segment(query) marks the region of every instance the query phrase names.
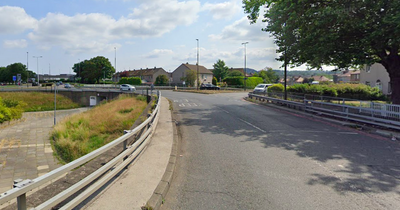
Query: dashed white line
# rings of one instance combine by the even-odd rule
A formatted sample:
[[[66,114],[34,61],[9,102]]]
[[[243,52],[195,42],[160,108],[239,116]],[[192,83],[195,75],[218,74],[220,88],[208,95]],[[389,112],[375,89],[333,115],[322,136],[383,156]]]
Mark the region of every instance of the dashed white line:
[[[262,132],[267,133],[266,131],[248,122],[240,118],[239,119],[239,120],[249,125],[258,130]]]

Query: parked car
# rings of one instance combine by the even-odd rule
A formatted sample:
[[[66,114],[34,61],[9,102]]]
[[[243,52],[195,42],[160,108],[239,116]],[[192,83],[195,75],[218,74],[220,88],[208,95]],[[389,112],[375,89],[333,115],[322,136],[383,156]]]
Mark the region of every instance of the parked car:
[[[200,86],[200,90],[220,90],[220,87],[216,86],[212,84],[203,84]]]
[[[120,90],[123,91],[136,91],[136,88],[134,86],[127,84],[124,84],[120,85]]]
[[[64,88],[72,88],[72,87],[69,83],[65,83],[64,86]]]
[[[270,86],[272,86],[272,84],[259,84],[254,88],[253,93],[267,93],[267,88]]]

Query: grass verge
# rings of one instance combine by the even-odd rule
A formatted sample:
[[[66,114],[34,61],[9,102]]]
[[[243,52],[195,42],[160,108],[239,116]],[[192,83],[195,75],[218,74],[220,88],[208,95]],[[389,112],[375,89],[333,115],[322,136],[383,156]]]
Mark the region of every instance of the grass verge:
[[[40,111],[45,111],[54,110],[54,93],[31,92],[0,92],[0,97],[7,100],[22,101],[27,105],[23,107],[25,112]],[[57,94],[57,110],[77,108],[81,106],[71,101],[72,100],[60,94]]]
[[[98,106],[84,113],[72,116],[62,121],[56,125],[51,135],[52,143],[56,155],[62,163],[70,162],[110,142],[123,134],[123,131],[129,129],[139,117],[147,105],[145,101],[132,97],[125,96],[110,102]]]

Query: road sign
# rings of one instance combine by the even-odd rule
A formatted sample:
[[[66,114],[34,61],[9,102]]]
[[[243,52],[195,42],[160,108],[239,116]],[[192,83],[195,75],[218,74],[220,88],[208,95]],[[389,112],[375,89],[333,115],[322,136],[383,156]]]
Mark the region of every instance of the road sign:
[[[16,76],[13,76],[13,80],[14,82],[18,79],[17,78]]]
[[[21,74],[17,74],[17,81],[21,81]]]

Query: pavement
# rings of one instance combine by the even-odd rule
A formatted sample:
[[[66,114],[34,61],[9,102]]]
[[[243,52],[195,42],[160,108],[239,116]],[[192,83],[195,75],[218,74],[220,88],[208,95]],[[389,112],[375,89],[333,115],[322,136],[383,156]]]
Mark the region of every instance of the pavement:
[[[143,153],[139,157],[137,161],[132,165],[110,185],[81,209],[87,209],[106,210],[111,209],[118,210],[133,209],[140,210],[142,206],[155,207],[160,205],[172,178],[172,171],[175,164],[170,164],[171,159],[175,159],[176,147],[175,137],[173,132],[174,128],[168,101],[164,96],[161,100],[160,118],[155,131],[150,142]]]
[[[22,120],[14,121],[9,124],[7,122],[1,125],[0,132],[0,194],[12,188],[13,181],[17,179],[33,179],[61,166],[54,157],[49,138],[54,124],[54,111],[47,111],[45,112],[30,112],[24,113],[21,119]],[[64,110],[60,110],[56,112],[56,120],[58,121],[72,114],[79,113],[88,109],[86,108],[78,108],[80,109]]]

